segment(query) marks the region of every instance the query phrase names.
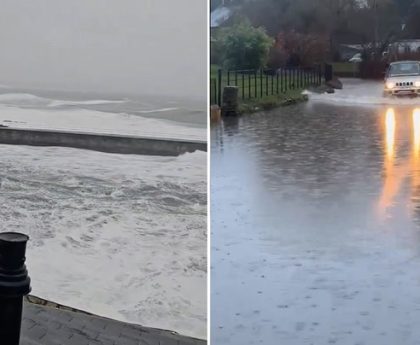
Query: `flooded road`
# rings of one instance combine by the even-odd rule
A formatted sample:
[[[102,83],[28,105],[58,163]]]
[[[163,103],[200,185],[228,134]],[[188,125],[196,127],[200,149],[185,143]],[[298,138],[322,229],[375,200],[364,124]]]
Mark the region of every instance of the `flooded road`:
[[[219,344],[354,344],[420,344],[420,331],[417,324],[420,319],[420,102],[412,100],[389,104],[367,103],[365,107],[359,103],[343,105],[336,101],[329,102],[320,96],[305,104],[226,121],[212,129],[211,186],[212,208],[212,342]]]

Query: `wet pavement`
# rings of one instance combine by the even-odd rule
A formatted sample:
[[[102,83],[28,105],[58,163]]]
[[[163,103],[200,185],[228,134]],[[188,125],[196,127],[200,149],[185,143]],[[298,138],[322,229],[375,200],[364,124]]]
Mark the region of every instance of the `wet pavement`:
[[[310,101],[309,103],[226,121],[212,128],[211,184],[212,244],[212,344],[286,344],[290,345],[313,344],[382,344],[420,344],[420,182],[420,113],[415,102],[399,105],[395,101],[392,107],[382,104],[365,107]]]

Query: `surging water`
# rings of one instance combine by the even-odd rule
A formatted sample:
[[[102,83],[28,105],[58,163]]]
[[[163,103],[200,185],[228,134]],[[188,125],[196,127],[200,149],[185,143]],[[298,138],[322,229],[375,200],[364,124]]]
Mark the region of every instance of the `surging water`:
[[[317,94],[308,92],[311,102],[336,104],[342,106],[354,106],[373,107],[390,105],[391,106],[415,106],[420,105],[420,101],[416,98],[391,98],[383,97],[384,82],[380,81],[361,81],[358,79],[342,79],[344,86],[342,90],[335,90],[335,94]]]
[[[27,263],[32,280],[33,294],[59,303],[120,320],[176,331],[182,334],[205,338],[206,331],[206,154],[198,152],[174,158],[150,157],[111,154],[64,148],[38,148],[0,145],[0,231],[20,231],[30,235],[27,254]]]
[[[0,145],[0,231],[23,231],[31,236],[28,251],[28,264],[33,282],[33,293],[47,299],[109,317],[150,326],[174,330],[183,334],[201,337],[206,337],[206,166],[205,153],[199,153],[173,158],[109,155],[103,153],[59,148],[32,148]],[[205,136],[205,114],[192,105],[170,100],[103,95],[77,94],[2,88],[0,96],[0,124],[11,127],[79,131],[203,140]]]
[[[69,131],[95,132],[116,134],[202,140],[206,139],[206,117],[204,105],[186,101],[135,96],[113,95],[79,94],[60,92],[6,89],[2,88],[0,95],[0,125],[9,127],[64,130]]]

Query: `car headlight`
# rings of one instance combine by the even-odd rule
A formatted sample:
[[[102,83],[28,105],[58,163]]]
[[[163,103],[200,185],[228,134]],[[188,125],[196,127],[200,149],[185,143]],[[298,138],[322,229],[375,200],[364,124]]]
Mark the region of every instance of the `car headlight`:
[[[387,82],[386,85],[387,88],[389,89],[393,89],[395,87],[395,83],[391,82]]]
[[[420,81],[415,81],[414,83],[415,87],[420,87]]]

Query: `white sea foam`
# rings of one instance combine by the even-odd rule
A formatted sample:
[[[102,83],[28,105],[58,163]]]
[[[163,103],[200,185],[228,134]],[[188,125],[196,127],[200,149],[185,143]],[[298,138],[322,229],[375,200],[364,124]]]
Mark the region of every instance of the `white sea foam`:
[[[199,128],[187,126],[167,120],[148,118],[137,115],[112,113],[78,108],[63,109],[47,108],[43,109],[31,108],[23,108],[15,106],[0,105],[0,125],[21,128],[46,129],[54,130],[77,131],[99,133],[117,134],[183,139],[206,140],[207,133],[205,128]]]
[[[171,107],[169,108],[164,108],[148,110],[143,110],[136,112],[139,113],[145,114],[152,113],[165,112],[177,110],[179,108]]]
[[[12,104],[16,105],[17,104],[38,103],[46,103],[50,102],[50,100],[46,98],[36,96],[36,95],[25,93],[3,93],[5,94],[0,94],[0,103],[3,104],[8,104],[6,105]]]
[[[118,104],[123,103],[126,101],[124,100],[95,100],[75,101],[54,100],[50,100],[52,101],[47,105],[50,107],[71,106],[95,105]]]
[[[28,246],[27,262],[35,295],[108,317],[149,326],[174,330],[182,334],[205,338],[206,334],[206,156],[202,151],[175,158],[109,154],[66,148],[41,148],[0,145],[0,231],[18,231],[28,233],[31,239]]]
[[[77,101],[65,100],[56,100],[48,98],[42,97],[37,96],[29,93],[5,93],[0,95],[0,104],[6,105],[23,106],[33,105],[36,106],[43,105],[49,107],[72,106],[95,105],[100,105],[124,103],[126,100],[81,100]]]

